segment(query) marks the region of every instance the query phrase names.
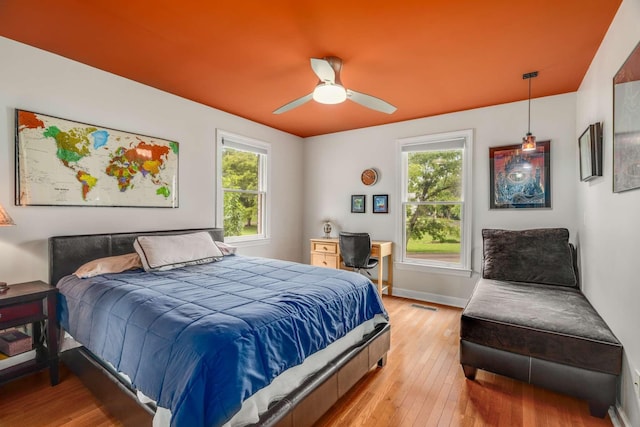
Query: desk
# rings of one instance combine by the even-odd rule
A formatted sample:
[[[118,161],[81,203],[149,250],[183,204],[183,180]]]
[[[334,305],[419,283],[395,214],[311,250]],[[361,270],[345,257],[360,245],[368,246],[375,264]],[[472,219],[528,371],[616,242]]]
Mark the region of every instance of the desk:
[[[378,259],[377,276],[376,282],[380,295],[386,289],[388,295],[392,295],[393,268],[393,256],[392,249],[393,243],[390,241],[372,241],[371,250],[371,257]],[[315,238],[310,240],[311,247],[310,258],[311,265],[320,266],[337,269],[343,268],[340,255],[339,240],[336,238]],[[387,271],[388,280],[383,281],[385,268],[384,258],[387,258]]]

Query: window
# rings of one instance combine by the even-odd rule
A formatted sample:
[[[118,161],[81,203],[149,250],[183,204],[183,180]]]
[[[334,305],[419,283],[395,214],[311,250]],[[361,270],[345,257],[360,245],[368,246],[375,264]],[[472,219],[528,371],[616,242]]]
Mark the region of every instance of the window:
[[[217,169],[218,173],[217,226],[224,228],[225,240],[234,242],[263,239],[268,238],[267,215],[268,210],[267,183],[267,164],[270,148],[269,144],[220,131],[218,132]]]
[[[462,131],[403,139],[398,141],[402,175],[400,180],[402,203],[400,225],[402,245],[402,264],[415,266],[446,269],[470,274],[471,228],[471,160],[472,130]]]

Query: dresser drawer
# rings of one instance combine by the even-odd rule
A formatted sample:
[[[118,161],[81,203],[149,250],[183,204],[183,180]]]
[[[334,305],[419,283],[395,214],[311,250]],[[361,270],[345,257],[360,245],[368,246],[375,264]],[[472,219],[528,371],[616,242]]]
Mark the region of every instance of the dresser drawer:
[[[30,318],[34,316],[43,315],[43,302],[40,300],[31,302],[12,306],[9,306],[0,308],[0,322],[6,322],[15,320],[26,319]]]
[[[318,253],[311,253],[311,265],[339,269],[339,259],[338,255],[334,255]]]
[[[317,252],[331,254],[337,254],[338,252],[338,244],[334,242],[320,242],[314,241],[312,246],[312,250],[313,252]]]

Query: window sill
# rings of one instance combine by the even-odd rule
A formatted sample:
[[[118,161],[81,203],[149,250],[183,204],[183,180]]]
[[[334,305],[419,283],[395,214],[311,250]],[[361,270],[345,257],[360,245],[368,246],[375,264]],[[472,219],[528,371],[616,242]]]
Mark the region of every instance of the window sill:
[[[261,246],[270,244],[270,238],[238,238],[228,237],[230,238],[225,238],[225,242],[232,245],[236,247],[248,247]]]
[[[428,273],[449,275],[464,277],[471,277],[473,273],[472,270],[459,267],[441,265],[428,265],[403,261],[405,262],[396,262],[394,267],[399,270],[415,271]]]

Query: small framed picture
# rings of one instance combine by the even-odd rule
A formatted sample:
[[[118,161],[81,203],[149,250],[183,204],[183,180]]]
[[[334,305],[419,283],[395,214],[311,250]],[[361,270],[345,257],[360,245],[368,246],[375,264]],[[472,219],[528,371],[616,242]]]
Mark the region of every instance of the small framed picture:
[[[388,213],[388,195],[374,195],[373,198],[373,213]]]
[[[587,181],[602,175],[602,127],[600,121],[589,126],[578,139],[580,158],[580,181]]]
[[[352,195],[351,198],[351,212],[354,213],[365,213],[366,203],[366,196],[364,195]]]

